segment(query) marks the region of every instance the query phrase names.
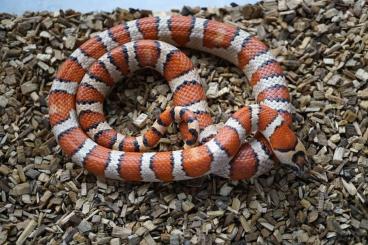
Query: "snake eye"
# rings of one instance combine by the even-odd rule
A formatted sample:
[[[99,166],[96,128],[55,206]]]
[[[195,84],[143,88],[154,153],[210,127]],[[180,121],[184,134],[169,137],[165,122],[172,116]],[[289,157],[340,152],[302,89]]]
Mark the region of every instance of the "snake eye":
[[[304,151],[297,151],[292,157],[292,162],[295,164],[292,167],[297,174],[299,175],[303,175],[309,168],[309,162],[306,155]]]
[[[300,167],[302,167],[308,164],[308,161],[307,161],[305,152],[301,151],[299,151],[295,153],[292,157],[292,161],[297,165]]]

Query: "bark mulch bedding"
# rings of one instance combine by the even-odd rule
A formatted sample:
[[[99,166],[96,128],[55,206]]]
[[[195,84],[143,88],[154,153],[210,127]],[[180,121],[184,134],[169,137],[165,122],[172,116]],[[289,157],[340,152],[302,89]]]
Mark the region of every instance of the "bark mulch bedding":
[[[0,244],[212,244],[367,244],[368,230],[368,142],[368,8],[365,1],[341,0],[332,1],[320,0],[266,0],[261,4],[241,6],[233,4],[229,7],[214,9],[186,6],[169,14],[193,15],[229,23],[255,34],[267,44],[284,68],[292,98],[294,109],[294,127],[313,159],[313,173],[320,181],[299,179],[287,169],[277,166],[268,174],[249,181],[231,181],[214,176],[176,183],[124,183],[96,178],[74,164],[62,154],[50,129],[48,118],[47,96],[56,70],[66,57],[82,43],[97,33],[121,22],[156,14],[146,10],[118,9],[112,12],[89,13],[83,14],[71,10],[54,12],[27,12],[20,16],[0,14],[0,217]],[[151,125],[160,110],[170,103],[172,95],[162,77],[150,71],[142,71],[128,78],[115,89],[106,105],[109,123],[127,135],[137,135]],[[200,70],[214,121],[220,125],[243,104],[254,103],[244,75],[232,65],[214,56],[190,50],[184,50]],[[159,150],[179,149],[181,139],[174,125],[159,146]]]

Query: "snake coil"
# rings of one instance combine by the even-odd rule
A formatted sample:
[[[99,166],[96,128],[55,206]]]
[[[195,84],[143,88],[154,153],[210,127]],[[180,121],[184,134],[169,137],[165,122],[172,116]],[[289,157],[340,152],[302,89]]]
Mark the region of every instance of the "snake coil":
[[[128,181],[172,181],[196,178],[210,173],[237,180],[245,179],[263,174],[272,168],[274,158],[294,169],[300,175],[309,166],[305,148],[290,127],[292,122],[288,89],[281,67],[265,45],[245,31],[233,26],[215,21],[193,17],[173,16],[171,17],[149,17],[123,23],[103,32],[84,43],[62,64],[55,77],[49,95],[49,113],[50,123],[56,138],[63,151],[77,163],[96,175]],[[173,108],[165,110],[156,122],[143,136],[129,137],[119,134],[107,124],[102,107],[105,98],[121,77],[144,67],[149,67],[161,73],[168,82],[173,94]],[[248,105],[235,112],[219,131],[215,133],[203,88],[198,73],[190,60],[179,50],[172,45],[200,50],[224,58],[241,69],[248,79],[257,102],[255,105]],[[201,145],[181,150],[164,152],[143,152],[155,146],[167,127],[173,120],[181,121],[180,130],[187,145],[193,145],[198,137]],[[245,142],[246,135],[257,133],[249,142]]]

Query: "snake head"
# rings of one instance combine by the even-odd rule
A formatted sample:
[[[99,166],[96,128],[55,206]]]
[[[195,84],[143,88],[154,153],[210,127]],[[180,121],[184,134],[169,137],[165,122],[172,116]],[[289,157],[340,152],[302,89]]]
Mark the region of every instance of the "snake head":
[[[305,148],[301,141],[298,138],[297,143],[292,151],[284,152],[278,150],[274,150],[274,152],[279,161],[283,164],[290,168],[295,172],[298,177],[305,177],[309,175],[310,167],[310,159],[309,159]]]

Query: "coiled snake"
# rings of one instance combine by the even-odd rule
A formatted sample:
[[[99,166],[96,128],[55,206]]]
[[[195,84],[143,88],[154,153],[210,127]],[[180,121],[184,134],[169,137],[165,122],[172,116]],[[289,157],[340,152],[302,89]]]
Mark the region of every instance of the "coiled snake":
[[[267,172],[276,160],[291,167],[299,174],[303,174],[308,165],[308,160],[304,146],[290,128],[292,122],[289,95],[286,82],[281,68],[265,45],[247,32],[233,26],[215,21],[193,17],[174,16],[170,17],[149,17],[123,23],[99,34],[83,44],[62,64],[55,77],[49,95],[49,120],[56,138],[63,151],[76,162],[95,175],[130,181],[171,181],[195,178],[211,173],[236,180],[246,179]],[[115,83],[128,74],[144,67],[150,67],[161,73],[168,82],[173,94],[173,108],[169,108],[163,112],[155,123],[143,136],[127,137],[118,133],[106,123],[102,107],[105,98]],[[249,81],[258,104],[245,106],[230,117],[224,127],[215,132],[209,112],[204,91],[196,70],[188,58],[171,44],[180,47],[186,47],[210,53],[230,61],[244,72]],[[174,151],[162,152],[144,152],[155,146],[167,127],[173,120],[180,121],[180,130],[187,146],[193,145],[198,137],[201,145]],[[249,142],[245,142],[246,135],[257,133]]]

